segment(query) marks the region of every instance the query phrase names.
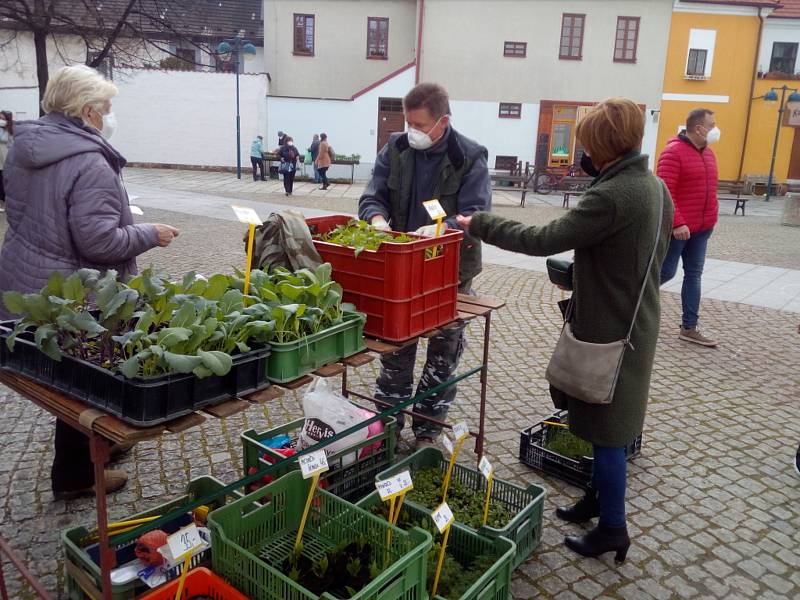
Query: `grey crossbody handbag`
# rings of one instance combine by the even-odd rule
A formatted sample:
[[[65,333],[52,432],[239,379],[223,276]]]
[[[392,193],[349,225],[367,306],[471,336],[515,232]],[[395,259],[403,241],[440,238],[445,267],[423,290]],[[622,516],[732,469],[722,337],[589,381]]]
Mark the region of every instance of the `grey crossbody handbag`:
[[[574,398],[593,404],[608,404],[612,402],[626,347],[634,349],[630,341],[637,314],[643,298],[648,276],[654,260],[663,219],[664,190],[661,182],[658,225],[656,229],[655,240],[630,326],[625,338],[614,342],[602,344],[580,341],[574,336],[570,322],[570,311],[568,311],[562,331],[546,371],[546,379],[552,386]]]

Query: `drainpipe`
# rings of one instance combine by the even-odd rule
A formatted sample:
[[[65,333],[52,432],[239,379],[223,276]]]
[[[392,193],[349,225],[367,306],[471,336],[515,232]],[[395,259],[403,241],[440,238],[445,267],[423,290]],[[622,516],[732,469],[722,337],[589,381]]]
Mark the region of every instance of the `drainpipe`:
[[[422,43],[423,33],[424,11],[424,0],[418,0],[419,9],[418,26],[417,49],[415,80],[415,84],[418,84],[420,80],[420,76],[422,61]]]
[[[766,17],[762,16],[762,8],[758,7],[758,13],[759,23],[758,38],[752,73],[750,93],[749,92],[743,145],[739,164],[737,182],[742,179],[743,168],[747,146],[751,116],[752,105],[754,98],[754,91],[757,77],[759,56],[762,39],[764,23]]]

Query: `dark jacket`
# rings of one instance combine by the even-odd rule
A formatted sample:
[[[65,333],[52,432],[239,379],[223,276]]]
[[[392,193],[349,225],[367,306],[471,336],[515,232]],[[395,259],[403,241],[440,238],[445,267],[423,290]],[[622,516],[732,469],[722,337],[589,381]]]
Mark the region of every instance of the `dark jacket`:
[[[686,135],[680,135],[671,139],[659,157],[656,173],[667,185],[675,206],[674,228],[686,225],[692,234],[712,229],[717,224],[719,205],[717,195],[718,173],[715,155],[709,147],[698,149]]]
[[[285,144],[279,147],[278,152],[282,162],[290,171],[294,171],[296,168],[296,163],[299,156],[299,152],[295,146],[289,146]]]
[[[318,139],[317,141],[313,141],[311,145],[308,149],[308,151],[311,155],[312,161],[316,160],[317,157],[319,152],[320,141]]]
[[[664,185],[648,171],[647,156],[637,154],[626,157],[599,175],[585,193],[577,206],[562,217],[544,226],[527,226],[508,219],[482,213],[473,216],[469,232],[487,242],[508,250],[538,256],[546,256],[574,249],[574,289],[575,311],[572,330],[579,340],[597,343],[607,343],[626,337],[655,238],[658,219],[659,190]],[[642,432],[660,320],[659,271],[671,237],[673,205],[665,190],[662,223],[654,263],[647,275],[646,289],[632,335],[633,350],[626,351],[613,401],[607,405],[588,404],[573,398],[568,399],[570,429],[578,436],[600,446],[620,447],[630,442]]]
[[[5,169],[8,228],[0,255],[0,291],[37,292],[45,285],[50,274],[55,271],[69,274],[80,268],[116,269],[122,279],[136,272],[136,256],[157,245],[157,230],[152,224],[134,225],[126,193],[119,175],[126,161],[96,131],[61,113],[52,113],[40,119],[16,124],[14,145],[10,149]],[[9,318],[4,306],[0,301],[0,318]]]
[[[376,215],[381,215],[388,220],[394,231],[412,231],[433,222],[420,206],[422,202],[434,198],[438,199],[448,216],[445,221],[450,228],[458,228],[455,218],[458,214],[469,215],[479,211],[491,211],[491,185],[487,163],[487,149],[450,128],[444,140],[425,152],[409,147],[407,134],[392,134],[387,144],[378,155],[372,177],[359,201],[359,218],[369,221]],[[461,247],[460,280],[466,282],[481,272],[481,242],[465,232]]]

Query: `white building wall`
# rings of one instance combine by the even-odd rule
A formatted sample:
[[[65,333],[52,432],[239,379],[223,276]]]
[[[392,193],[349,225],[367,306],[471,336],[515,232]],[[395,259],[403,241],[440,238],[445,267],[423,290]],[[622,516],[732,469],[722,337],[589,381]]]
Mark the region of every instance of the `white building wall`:
[[[126,71],[117,83],[121,93],[112,102],[119,126],[111,142],[130,162],[231,167],[236,166],[236,111],[234,74],[152,70]],[[240,76],[241,153],[243,166],[250,167],[249,154],[250,144],[255,136],[266,132],[266,97],[268,86],[266,75],[245,74]]]
[[[269,119],[266,145],[271,149],[276,148],[279,129],[292,136],[298,149],[303,152],[310,146],[314,133],[328,133],[328,140],[336,153],[348,155],[357,154],[361,156],[361,163],[356,169],[356,178],[368,178],[374,165],[377,148],[378,98],[383,97],[402,98],[414,85],[415,68],[411,67],[353,100],[300,99],[296,98],[268,97],[267,102]],[[329,172],[330,177],[350,177],[350,167],[334,165]]]
[[[800,19],[767,19],[762,34],[762,44],[759,52],[758,71],[765,73],[769,70],[772,53],[773,45],[776,42],[800,43]],[[795,66],[795,72],[800,72],[800,53]]]

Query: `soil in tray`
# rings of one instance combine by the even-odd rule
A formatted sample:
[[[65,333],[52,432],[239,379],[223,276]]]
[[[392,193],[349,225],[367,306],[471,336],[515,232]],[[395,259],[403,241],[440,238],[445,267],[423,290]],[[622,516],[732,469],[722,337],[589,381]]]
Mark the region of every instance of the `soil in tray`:
[[[476,557],[464,564],[453,556],[452,537],[446,551],[436,595],[449,600],[458,600],[488,570],[496,563],[498,557],[494,555],[481,555]],[[415,518],[407,509],[402,509],[397,524],[400,528],[406,530],[416,526],[429,531],[435,540],[428,556],[427,579],[427,589],[431,591],[434,581],[436,568],[441,548],[441,535],[434,526],[430,518]],[[388,510],[385,501],[371,508],[372,512],[386,519],[388,515]]]
[[[476,529],[481,528],[486,493],[485,488],[477,491],[451,478],[447,496],[447,501],[457,521]],[[428,467],[417,470],[413,476],[414,486],[412,491],[408,493],[408,499],[413,501],[432,510],[441,504],[441,493],[444,474],[437,468]],[[514,514],[506,505],[499,501],[491,500],[487,525],[494,528],[501,529],[509,523]]]
[[[316,595],[327,592],[338,598],[350,598],[381,573],[382,567],[374,558],[380,556],[368,541],[361,538],[356,541],[342,544],[326,549],[321,558],[314,560],[303,554],[298,555],[293,552],[283,562],[281,571],[304,588]]]

